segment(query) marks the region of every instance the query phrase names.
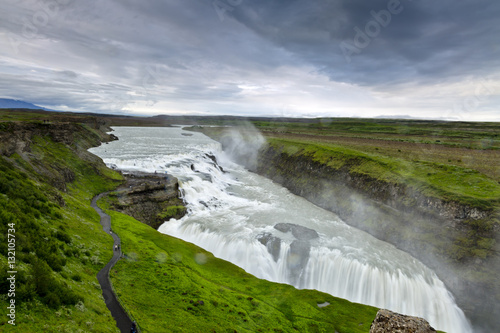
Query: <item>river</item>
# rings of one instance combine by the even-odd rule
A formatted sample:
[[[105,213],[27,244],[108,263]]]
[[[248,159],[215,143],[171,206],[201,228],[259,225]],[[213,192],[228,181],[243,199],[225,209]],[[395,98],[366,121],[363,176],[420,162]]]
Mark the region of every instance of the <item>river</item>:
[[[459,333],[472,332],[470,324],[448,290],[435,273],[410,255],[355,228],[349,226],[334,214],[318,207],[304,199],[290,193],[287,189],[236,164],[222,151],[219,144],[202,134],[184,131],[181,127],[158,128],[116,127],[114,133],[120,140],[89,150],[104,160],[106,164],[124,171],[139,171],[171,174],[179,179],[182,195],[188,209],[188,214],[180,220],[171,220],[160,226],[159,231],[195,244],[211,252],[216,256],[234,263],[257,277],[277,282],[290,284],[302,289],[316,289],[351,301],[388,309],[401,313],[426,318],[434,328],[448,332]],[[217,157],[217,165],[211,156]]]

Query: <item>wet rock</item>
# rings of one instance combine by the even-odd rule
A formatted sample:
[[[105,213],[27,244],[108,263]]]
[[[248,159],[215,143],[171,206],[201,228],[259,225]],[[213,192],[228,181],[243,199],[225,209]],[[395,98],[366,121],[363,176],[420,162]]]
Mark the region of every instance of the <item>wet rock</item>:
[[[291,243],[290,248],[290,257],[292,257],[299,258],[295,260],[295,265],[291,265],[299,268],[304,269],[306,265],[309,258],[311,247],[310,243],[306,241],[296,240]]]
[[[310,242],[301,240],[296,240],[291,243],[290,248],[289,254],[287,258],[287,265],[290,271],[290,280],[293,285],[298,285],[302,276],[305,271],[306,266],[309,258],[311,247]]]
[[[215,156],[211,154],[205,154],[205,156],[211,160],[212,160],[213,163],[212,163],[216,168],[220,170],[220,171],[225,173],[225,170],[219,165],[217,160]]]
[[[272,255],[275,262],[277,262],[280,255],[281,247],[281,239],[272,235],[272,234],[268,233],[264,233],[257,236],[257,240],[261,243],[267,247],[268,252]]]
[[[291,232],[296,239],[301,240],[311,240],[319,237],[318,233],[314,230],[309,228],[294,224],[288,223],[279,223],[274,226],[275,229],[286,233],[287,232]]]
[[[113,204],[113,208],[128,215],[132,216],[138,220],[157,229],[166,219],[163,214],[169,206],[183,206],[183,202],[179,197],[179,187],[178,180],[170,175],[160,174],[137,173],[123,175],[126,177],[126,183],[119,188],[113,195],[118,200]],[[179,210],[179,214],[171,217],[178,219],[185,215],[185,210]]]
[[[393,332],[402,333],[432,333],[436,332],[425,319],[417,317],[403,315],[387,310],[382,309],[378,311],[376,317],[372,323],[370,330],[370,333],[395,333]]]

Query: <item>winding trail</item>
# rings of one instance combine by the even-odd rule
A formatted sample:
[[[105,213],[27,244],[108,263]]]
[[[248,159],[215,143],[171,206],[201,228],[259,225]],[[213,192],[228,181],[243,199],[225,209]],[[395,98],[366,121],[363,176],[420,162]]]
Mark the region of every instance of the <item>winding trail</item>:
[[[108,192],[97,195],[92,199],[91,206],[100,216],[100,222],[104,231],[112,236],[114,240],[113,251],[113,258],[107,263],[105,267],[98,272],[97,277],[102,290],[104,299],[107,306],[116,322],[117,326],[122,333],[129,333],[132,325],[132,321],[127,314],[121,305],[112,289],[111,283],[109,277],[109,273],[111,269],[120,258],[121,256],[121,244],[119,236],[111,231],[111,220],[110,216],[97,206],[97,202],[101,197],[105,196]]]

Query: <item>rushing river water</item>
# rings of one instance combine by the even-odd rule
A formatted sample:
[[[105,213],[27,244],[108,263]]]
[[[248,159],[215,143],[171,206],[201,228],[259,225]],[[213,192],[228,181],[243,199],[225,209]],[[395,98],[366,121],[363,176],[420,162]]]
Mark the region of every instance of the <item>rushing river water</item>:
[[[104,159],[107,165],[126,171],[140,171],[172,174],[179,179],[182,194],[188,208],[188,213],[183,219],[165,222],[158,231],[193,243],[211,252],[216,256],[236,264],[255,276],[272,281],[291,284],[298,288],[315,289],[352,301],[392,310],[400,313],[423,317],[429,321],[434,328],[452,333],[472,332],[469,323],[443,284],[433,272],[413,257],[389,244],[378,240],[364,232],[347,225],[337,216],[310,203],[269,180],[246,170],[228,159],[222,151],[219,144],[202,134],[187,132],[179,128],[149,128],[117,127],[114,133],[120,140],[89,150]],[[210,155],[216,156],[221,169],[214,162]]]

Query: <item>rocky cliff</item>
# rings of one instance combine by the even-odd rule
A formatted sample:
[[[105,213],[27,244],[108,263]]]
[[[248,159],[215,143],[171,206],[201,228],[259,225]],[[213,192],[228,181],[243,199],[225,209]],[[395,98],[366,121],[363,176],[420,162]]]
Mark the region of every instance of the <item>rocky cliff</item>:
[[[115,191],[110,194],[110,198],[114,198],[112,208],[131,216],[144,223],[156,229],[164,222],[172,218],[178,219],[185,215],[186,211],[183,202],[179,197],[179,186],[177,178],[170,175],[151,174],[141,173],[135,173],[133,174],[125,174],[126,182]]]
[[[75,172],[70,168],[59,163],[54,163],[50,165],[41,162],[36,150],[38,145],[48,145],[44,141],[48,139],[53,143],[68,147],[80,158],[92,164],[95,170],[99,172],[104,165],[101,159],[86,150],[92,147],[99,146],[102,142],[106,143],[117,139],[114,135],[105,133],[110,130],[103,121],[89,120],[89,123],[63,122],[0,122],[0,155],[8,157],[17,156],[35,170],[44,180],[58,189],[65,192],[67,183],[72,183],[75,179]]]
[[[111,253],[110,236],[103,232],[89,204],[94,195],[115,188],[121,181],[120,175],[106,168],[102,160],[86,151],[90,147],[113,139],[98,127],[89,124],[71,123],[53,123],[37,121],[7,122],[0,118],[0,224],[1,234],[15,233],[15,254],[7,254],[7,247],[0,253],[0,275],[2,281],[7,281],[7,259],[15,256],[16,287],[15,297],[9,302],[6,296],[0,300],[2,308],[15,299],[16,309],[25,309],[22,316],[15,323],[18,332],[51,331],[88,331],[90,322],[94,331],[104,331],[115,325],[103,299],[101,289],[88,286],[96,285],[95,277],[107,255]],[[60,311],[75,314],[85,320],[63,320]],[[7,296],[6,283],[1,283],[0,293]],[[4,320],[1,330],[9,330]]]
[[[427,196],[415,188],[401,183],[389,183],[362,173],[356,173],[347,165],[337,169],[315,161],[311,156],[297,154],[290,154],[271,146],[265,146],[259,153],[258,163],[254,171],[275,181],[286,187],[293,193],[301,196],[322,207],[338,214],[344,221],[410,253],[433,269],[455,295],[458,303],[477,326],[492,327],[498,326],[498,319],[492,313],[499,313],[500,290],[496,276],[500,266],[499,256],[492,244],[498,241],[498,223],[493,222],[492,211],[478,207],[473,207],[435,197]],[[483,245],[480,240],[490,240],[489,246]]]

